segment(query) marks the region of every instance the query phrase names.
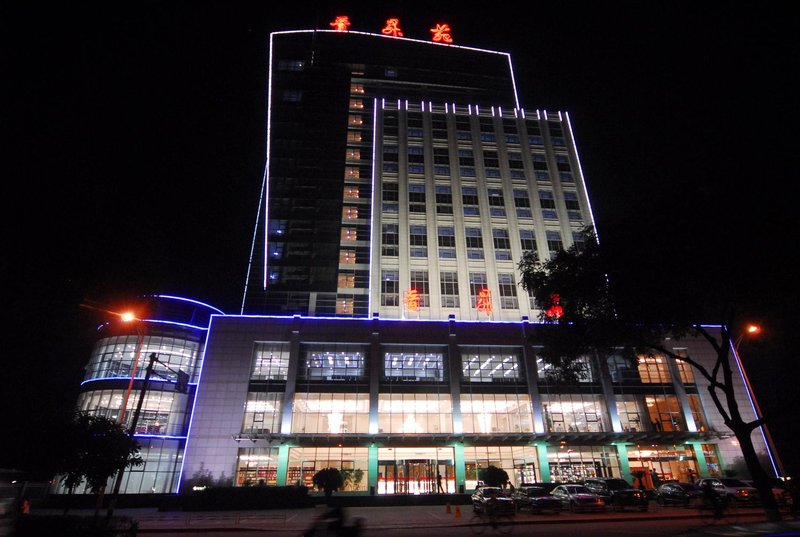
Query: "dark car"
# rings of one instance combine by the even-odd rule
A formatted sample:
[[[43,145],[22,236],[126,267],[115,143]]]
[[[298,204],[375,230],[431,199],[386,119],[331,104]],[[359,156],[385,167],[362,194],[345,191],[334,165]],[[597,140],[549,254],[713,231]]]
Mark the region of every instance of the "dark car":
[[[708,487],[720,496],[730,501],[744,505],[755,505],[761,503],[757,489],[738,479],[713,477],[698,479],[697,484],[701,491]]]
[[[695,499],[701,497],[702,493],[698,486],[691,483],[669,482],[660,485],[655,491],[655,499],[659,505],[681,505],[685,506],[691,504]]]
[[[481,486],[475,490],[472,496],[473,511],[477,513],[485,513],[489,510],[493,510],[495,514],[512,514],[516,513],[514,500],[509,496],[505,490],[499,487]]]
[[[605,501],[598,495],[590,491],[584,485],[567,484],[565,485],[559,485],[554,488],[551,494],[561,501],[563,506],[573,512],[588,511],[605,511]]]
[[[606,504],[617,510],[623,509],[626,507],[633,507],[643,511],[648,511],[649,501],[645,492],[635,488],[625,480],[620,478],[592,478],[584,480],[584,486],[592,492],[603,498]]]
[[[559,513],[562,509],[562,505],[561,500],[551,495],[547,487],[535,484],[529,484],[521,486],[514,491],[511,496],[514,501],[517,510],[525,509],[537,513],[548,512]]]

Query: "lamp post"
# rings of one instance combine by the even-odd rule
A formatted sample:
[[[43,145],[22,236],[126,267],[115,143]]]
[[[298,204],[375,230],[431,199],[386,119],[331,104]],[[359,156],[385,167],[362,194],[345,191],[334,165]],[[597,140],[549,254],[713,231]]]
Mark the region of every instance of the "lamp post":
[[[761,332],[760,326],[753,324],[748,324],[740,334],[732,345],[734,357],[741,375],[744,381],[748,396],[758,420],[762,419],[763,415],[748,376],[743,365],[739,351],[739,347],[745,336],[753,336]],[[765,442],[773,469],[774,473],[779,477],[784,476],[784,469],[773,440],[768,428],[765,423],[760,426]]]

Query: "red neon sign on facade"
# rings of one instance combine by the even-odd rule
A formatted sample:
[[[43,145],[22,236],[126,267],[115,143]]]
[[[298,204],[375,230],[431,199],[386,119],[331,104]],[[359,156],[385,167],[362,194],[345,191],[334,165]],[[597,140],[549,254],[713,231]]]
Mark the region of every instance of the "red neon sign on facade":
[[[410,289],[406,293],[403,301],[409,311],[418,311],[420,302],[420,297],[418,291],[415,289]]]
[[[399,19],[395,18],[391,18],[386,20],[386,26],[382,30],[382,34],[396,37],[402,37],[403,33],[399,26]]]
[[[563,307],[559,305],[560,300],[560,296],[557,294],[551,295],[551,300],[552,306],[545,311],[545,315],[549,318],[553,319],[557,319],[563,316]]]
[[[334,21],[329,24],[334,30],[342,32],[347,31],[351,24],[348,16],[337,16]]]
[[[479,291],[477,297],[476,304],[476,308],[479,313],[483,312],[487,314],[487,316],[491,316],[493,309],[491,299],[491,292],[488,288],[484,288]]]
[[[432,39],[434,42],[453,43],[453,40],[450,34],[451,30],[448,23],[437,23],[435,28],[431,28],[430,30],[433,34]]]

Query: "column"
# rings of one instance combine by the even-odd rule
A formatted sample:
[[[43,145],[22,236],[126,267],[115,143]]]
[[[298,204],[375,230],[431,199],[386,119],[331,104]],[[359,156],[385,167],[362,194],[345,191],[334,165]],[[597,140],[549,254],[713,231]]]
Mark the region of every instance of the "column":
[[[622,442],[616,443],[611,444],[616,448],[620,467],[621,477],[627,481],[631,482],[632,478],[629,461],[627,449],[627,444]]]
[[[456,487],[456,493],[466,492],[465,488],[466,476],[465,469],[464,448],[463,443],[457,441],[454,445],[454,463]]]
[[[696,477],[707,477],[711,474],[709,474],[707,462],[704,455],[701,442],[694,441],[688,443],[692,448],[694,452],[699,472],[700,475]]]
[[[452,405],[453,433],[458,435],[463,434],[463,426],[460,402],[460,396],[461,392],[460,387],[462,372],[461,357],[457,342],[457,337],[455,331],[455,320],[452,314],[449,321],[448,362],[449,382]]]
[[[378,485],[378,446],[374,443],[370,443],[368,450],[368,485],[369,493],[372,495],[377,493]]]
[[[595,363],[599,374],[601,386],[606,403],[606,409],[611,422],[612,432],[622,432],[622,428],[616,404],[616,398],[613,389],[613,385],[608,367],[608,361],[601,358],[596,352],[594,353]]]
[[[530,398],[533,424],[533,429],[535,433],[542,434],[546,432],[545,430],[541,404],[541,399],[538,387],[538,373],[536,363],[536,354],[533,348],[529,343],[529,324],[527,318],[523,318],[523,357],[525,378]]]
[[[678,369],[674,359],[665,357],[672,380],[672,382],[684,419],[688,431],[696,432],[697,428],[686,391],[681,380]]]
[[[289,452],[289,446],[284,444],[283,444],[278,447],[279,451],[278,456],[277,471],[276,482],[277,486],[286,486],[292,484],[287,483]]]
[[[300,324],[301,320],[299,315],[295,315],[291,332],[290,349],[290,357],[285,390],[282,405],[282,416],[280,428],[280,433],[283,435],[291,434],[293,403],[295,394],[297,378],[301,359],[300,352]]]
[[[536,447],[540,472],[540,482],[551,482],[551,477],[547,449],[547,442],[534,442],[534,446]]]
[[[379,402],[379,387],[380,377],[384,366],[383,362],[380,342],[379,321],[377,315],[373,315],[373,322],[372,336],[370,344],[369,361],[368,367],[369,375],[369,388],[370,392],[369,403],[369,434],[377,434],[379,430],[379,420],[378,416]]]

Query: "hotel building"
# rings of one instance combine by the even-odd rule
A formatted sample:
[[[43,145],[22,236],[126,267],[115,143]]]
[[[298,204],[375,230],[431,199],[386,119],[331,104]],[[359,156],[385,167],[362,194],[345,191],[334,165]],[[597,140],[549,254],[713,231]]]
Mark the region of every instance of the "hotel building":
[[[741,454],[709,398],[701,378],[684,364],[658,357],[640,357],[637,364],[615,357],[586,356],[577,377],[568,382],[540,359],[533,343],[539,310],[519,284],[518,261],[529,250],[544,259],[580,240],[582,228],[594,222],[568,114],[524,109],[519,103],[509,54],[433,42],[349,31],[274,32],[270,41],[266,171],[241,313],[229,316],[205,304],[173,297],[149,297],[135,327],[114,321],[103,327],[87,371],[79,408],[130,421],[130,410],[138,400],[146,357],[157,352],[159,380],[149,384],[136,428],[146,463],[125,473],[124,493],[172,492],[201,478],[237,485],[310,483],[316,470],[333,466],[345,473],[347,491],[364,494],[435,493],[437,473],[448,493],[470,491],[477,483],[479,469],[491,464],[506,469],[514,486],[531,481],[572,481],[597,476],[632,478],[632,473],[654,469],[665,480],[719,474]],[[716,357],[701,340],[681,340],[675,349],[706,365]],[[174,378],[179,369],[189,374],[189,393],[175,391]],[[741,406],[754,417],[743,378],[737,378]]]

